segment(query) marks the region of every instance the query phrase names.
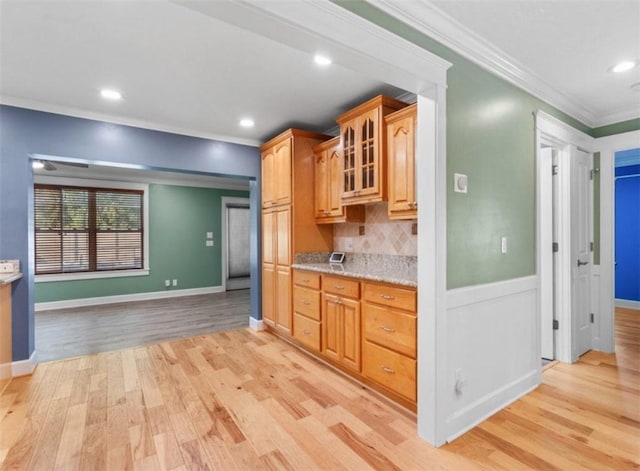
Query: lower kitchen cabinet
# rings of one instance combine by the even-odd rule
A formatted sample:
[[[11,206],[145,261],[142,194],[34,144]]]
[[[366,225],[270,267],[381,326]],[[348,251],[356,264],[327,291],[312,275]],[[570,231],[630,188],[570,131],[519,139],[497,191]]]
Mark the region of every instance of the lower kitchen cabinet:
[[[293,318],[292,337],[299,345],[323,358],[333,365],[412,410],[416,409],[417,344],[416,340],[417,318],[417,294],[415,288],[372,282],[331,274],[321,274],[295,269],[293,273]]]
[[[360,325],[360,304],[359,300],[343,298],[336,295],[323,293],[322,302],[322,326],[323,330],[322,343],[322,353],[327,357],[354,371],[360,371],[361,364]]]

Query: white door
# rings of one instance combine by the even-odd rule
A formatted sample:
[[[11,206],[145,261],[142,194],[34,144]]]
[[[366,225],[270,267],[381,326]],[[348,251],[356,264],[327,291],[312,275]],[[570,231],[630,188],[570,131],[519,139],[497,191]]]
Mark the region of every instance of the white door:
[[[553,281],[554,277],[553,268],[553,262],[541,264],[539,276],[543,282],[540,287],[541,291],[541,304],[540,308],[541,318],[541,357],[550,360],[555,359],[554,350],[554,335],[553,328],[554,310]],[[540,148],[538,156],[540,160],[541,169],[540,174],[542,179],[541,186],[544,190],[539,195],[542,214],[551,215],[553,211],[554,199],[553,201],[554,189],[552,180],[557,180],[552,177],[553,153],[553,147]],[[555,240],[552,226],[547,228],[541,236],[540,246],[542,250],[546,251],[546,257],[553,258],[552,245]]]
[[[571,154],[571,237],[572,272],[571,278],[572,290],[572,325],[574,337],[573,346],[574,359],[590,349],[592,336],[590,313],[590,284],[591,262],[591,242],[592,226],[591,222],[592,200],[592,188],[590,175],[592,164],[592,156],[588,153],[573,147]]]

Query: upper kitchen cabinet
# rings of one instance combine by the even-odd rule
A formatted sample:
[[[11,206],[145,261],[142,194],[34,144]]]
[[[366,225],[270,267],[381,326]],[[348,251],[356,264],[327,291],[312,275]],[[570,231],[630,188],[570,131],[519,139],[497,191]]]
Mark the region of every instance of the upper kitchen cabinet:
[[[279,136],[261,147],[262,167],[262,207],[265,208],[291,203],[291,195],[292,187],[291,176],[292,146],[293,136],[285,136],[281,140]]]
[[[386,201],[386,161],[385,157],[386,147],[386,128],[383,120],[385,116],[408,105],[392,98],[380,95],[345,113],[337,118],[341,134],[341,146],[343,163],[342,172],[342,191],[341,196],[343,205],[348,205],[382,201]]]
[[[313,149],[315,166],[315,220],[317,224],[322,224],[347,222],[365,222],[365,208],[361,205],[343,206],[341,201],[343,172],[343,164],[340,141],[340,136],[316,145]]]
[[[414,104],[386,116],[385,120],[387,132],[388,211],[389,219],[417,219],[417,203],[415,187],[415,160],[417,112],[417,105]]]

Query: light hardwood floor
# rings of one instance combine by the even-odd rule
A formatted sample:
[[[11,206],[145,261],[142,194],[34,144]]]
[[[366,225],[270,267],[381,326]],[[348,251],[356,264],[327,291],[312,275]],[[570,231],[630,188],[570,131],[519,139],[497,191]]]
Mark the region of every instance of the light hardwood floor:
[[[17,378],[0,398],[0,463],[2,469],[80,469],[91,470],[158,469],[345,470],[508,469],[619,470],[640,469],[640,313],[620,311],[617,316],[617,355],[589,352],[574,365],[556,364],[544,372],[542,386],[448,445],[435,450],[416,436],[414,417],[397,410],[362,387],[341,376],[268,333],[242,329],[39,365],[32,377]]]
[[[36,348],[40,362],[62,359],[144,345],[207,333],[230,330],[249,326],[249,289],[221,293],[85,307],[37,312],[35,316],[36,340]]]

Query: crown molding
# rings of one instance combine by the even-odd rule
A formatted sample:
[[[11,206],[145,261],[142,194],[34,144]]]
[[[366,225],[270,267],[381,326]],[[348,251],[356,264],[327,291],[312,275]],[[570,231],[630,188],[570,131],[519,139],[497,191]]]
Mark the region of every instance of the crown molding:
[[[371,5],[406,24],[480,66],[576,119],[589,127],[596,127],[602,121],[594,111],[585,107],[551,85],[536,74],[509,56],[489,42],[448,15],[427,0],[416,0],[401,2],[390,0],[365,0]]]
[[[100,113],[76,108],[58,105],[32,100],[8,96],[0,96],[0,104],[63,115],[79,118],[95,120],[110,123],[181,135],[255,147],[259,147],[262,143],[262,141],[197,131],[165,124],[113,115]]]

